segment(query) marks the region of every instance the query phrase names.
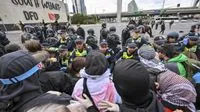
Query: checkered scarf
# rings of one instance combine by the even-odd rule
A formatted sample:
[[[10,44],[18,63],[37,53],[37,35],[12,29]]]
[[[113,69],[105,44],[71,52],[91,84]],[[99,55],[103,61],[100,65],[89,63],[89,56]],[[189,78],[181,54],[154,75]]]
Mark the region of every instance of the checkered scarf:
[[[197,95],[194,87],[188,80],[168,70],[164,73],[160,74],[160,78],[159,82],[160,86],[160,96],[162,99],[163,100],[173,105],[179,106],[186,107],[193,112],[196,112],[195,107],[193,103],[196,101],[196,95]]]

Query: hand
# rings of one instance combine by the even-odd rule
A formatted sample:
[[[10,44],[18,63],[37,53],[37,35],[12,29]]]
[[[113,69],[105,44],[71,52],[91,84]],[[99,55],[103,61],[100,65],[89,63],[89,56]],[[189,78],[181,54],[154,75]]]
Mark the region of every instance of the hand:
[[[84,94],[82,95],[86,98],[84,99],[80,98],[76,96],[74,97],[83,105],[84,105],[85,108],[88,108],[94,105],[92,103],[86,94]]]
[[[113,103],[111,103],[107,101],[103,101],[99,103],[99,107],[101,111],[102,108],[102,110],[115,112],[119,112],[120,110],[118,105]]]
[[[154,83],[157,90],[159,89],[159,84],[160,83],[156,82]]]
[[[175,112],[182,112],[184,111],[180,110],[176,109],[178,110],[172,111]]]

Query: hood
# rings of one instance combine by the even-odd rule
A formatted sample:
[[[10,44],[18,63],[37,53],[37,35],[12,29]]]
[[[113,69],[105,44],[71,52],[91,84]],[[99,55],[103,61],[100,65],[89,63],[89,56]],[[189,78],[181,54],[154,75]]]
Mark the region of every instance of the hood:
[[[153,47],[152,47],[148,45],[143,45],[138,51],[139,56],[140,56],[145,59],[148,60],[154,59],[156,55],[156,53]]]
[[[186,58],[188,57],[183,54],[179,54],[179,55],[175,57],[168,60],[168,62],[181,62],[179,63],[187,61],[188,58]]]
[[[4,88],[0,90],[0,101],[12,103],[10,104],[17,104],[18,106],[19,107],[25,103],[33,98],[38,96],[41,94],[39,81],[38,78],[38,71],[28,78],[22,81],[18,82],[14,84],[8,85],[4,85]],[[36,60],[27,52],[23,51],[15,51],[17,52],[10,53],[1,57],[0,60],[0,78],[3,79],[13,78],[14,77],[19,76],[25,73],[31,69],[38,64]]]
[[[126,59],[128,60],[123,60],[117,63],[114,68],[113,75],[113,81],[117,90],[117,91],[122,98],[123,102],[126,102],[134,104],[139,104],[143,103],[149,99],[150,87],[150,81],[149,74],[145,67],[140,62],[130,59]]]
[[[88,74],[93,75],[101,75],[105,73],[107,69],[108,65],[107,59],[105,57],[102,53],[96,51],[92,51],[87,55],[86,60],[85,72]]]
[[[125,104],[124,103],[119,105],[120,107],[120,112],[164,112],[163,107],[163,105],[158,101],[157,100],[156,94],[153,92],[151,92],[151,99],[150,101],[145,103],[146,104],[141,105]]]

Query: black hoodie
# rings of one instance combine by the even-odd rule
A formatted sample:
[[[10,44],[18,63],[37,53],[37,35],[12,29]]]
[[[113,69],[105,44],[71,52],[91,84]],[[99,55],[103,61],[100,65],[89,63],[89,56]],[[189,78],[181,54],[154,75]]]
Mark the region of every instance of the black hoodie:
[[[164,112],[161,103],[159,102],[158,101],[155,94],[150,90],[150,79],[149,74],[145,67],[139,62],[131,59],[126,59],[128,60],[123,60],[118,62],[115,67],[113,73],[113,81],[118,92],[122,99],[122,104],[118,106],[120,106],[120,112]]]
[[[40,84],[38,79],[39,71],[38,71],[28,78],[15,84],[7,85],[5,85],[3,89],[0,90],[0,111],[3,112],[21,112],[26,111],[33,107],[39,106],[51,103],[59,104],[61,103],[66,105],[70,103],[69,102],[70,97],[63,97],[55,95],[49,94],[43,94],[41,91]],[[36,60],[30,55],[27,52],[23,51],[19,51],[11,53],[5,55],[0,58],[0,78],[3,79],[12,78],[20,75],[26,72],[38,64]]]

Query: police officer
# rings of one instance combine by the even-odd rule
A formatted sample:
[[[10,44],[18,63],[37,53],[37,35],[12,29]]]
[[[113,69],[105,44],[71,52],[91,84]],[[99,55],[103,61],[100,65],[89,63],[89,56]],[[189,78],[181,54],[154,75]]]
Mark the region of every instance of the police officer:
[[[167,43],[177,43],[178,42],[179,34],[176,32],[170,32],[169,34],[168,32],[167,39]]]
[[[79,57],[86,57],[89,51],[89,50],[86,46],[82,37],[78,36],[76,40],[75,39],[76,48],[72,53],[69,60],[70,60],[70,64],[72,62],[74,58]]]
[[[114,51],[111,49],[109,49],[107,41],[104,39],[100,42],[99,52],[103,53],[105,56],[109,64],[109,68],[111,69],[111,72],[113,68],[115,63],[114,56],[115,58]]]
[[[131,30],[130,32],[131,36],[126,42],[126,46],[130,43],[135,43],[137,45],[138,49],[144,44],[149,44],[144,38],[139,35],[139,29],[135,29],[137,30]]]
[[[49,28],[46,30],[46,38],[53,37],[55,37],[55,33],[53,29]]]
[[[106,23],[103,23],[102,25],[102,29],[100,31],[100,43],[103,39],[107,39],[108,34],[109,32],[107,28],[106,27]]]
[[[41,44],[44,40],[43,33],[42,34],[42,29],[38,26],[34,26],[35,33],[34,31],[33,35],[39,39],[39,40]]]
[[[62,67],[67,67],[69,64],[69,57],[71,56],[72,52],[69,52],[67,46],[65,46],[63,45],[59,47],[59,57],[60,61],[59,59],[61,66]]]
[[[58,36],[59,40],[59,46],[63,45],[67,45],[68,41],[67,38],[66,31],[62,30],[59,30],[58,33],[59,38]]]
[[[118,45],[121,43],[119,39],[121,38],[116,34],[116,27],[113,26],[109,28],[109,32],[110,32],[107,39],[108,44],[109,48],[110,48],[114,51],[115,55],[118,51],[119,53],[120,48],[118,48]]]
[[[128,43],[127,48],[125,48],[125,49],[120,51],[115,57],[115,61],[118,61],[120,59],[132,59],[139,60],[137,52],[138,48],[136,44],[134,43]]]
[[[98,42],[94,33],[94,30],[92,29],[90,29],[87,31],[88,35],[86,42],[86,44],[90,46],[93,50],[97,50],[98,48],[97,42],[98,44]]]
[[[67,30],[67,35],[68,33],[67,39],[67,43],[68,49],[69,51],[73,51],[74,50],[76,45],[75,42],[75,41],[77,37],[77,35],[74,28],[71,26],[69,26]],[[80,37],[83,39],[83,37],[79,36]]]
[[[157,35],[159,36],[155,36],[154,39],[153,44],[152,44],[155,50],[158,51],[156,50],[161,49],[161,45],[162,47],[166,42],[166,38],[163,36]]]
[[[200,60],[200,46],[198,42],[199,42],[199,37],[194,35],[195,36],[187,36],[183,41],[183,42],[185,45],[184,50],[184,54],[188,57],[196,60]]]

